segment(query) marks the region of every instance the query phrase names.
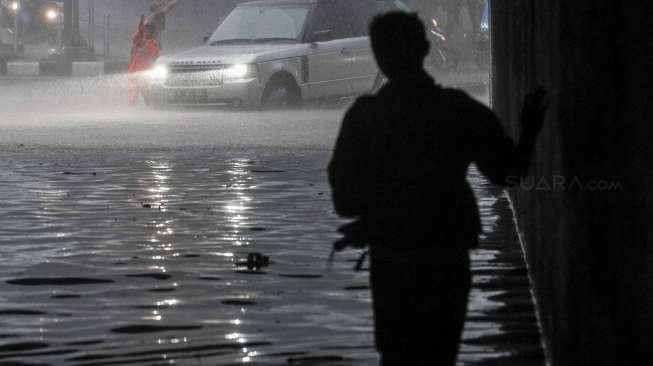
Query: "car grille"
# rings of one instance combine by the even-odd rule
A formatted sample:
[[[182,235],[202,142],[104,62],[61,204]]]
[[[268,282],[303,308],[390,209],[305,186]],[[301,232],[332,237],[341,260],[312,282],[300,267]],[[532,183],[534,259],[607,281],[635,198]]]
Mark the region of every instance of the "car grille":
[[[170,66],[170,73],[165,85],[172,87],[206,87],[223,85],[224,77],[221,71],[225,68],[223,64],[174,64]]]
[[[206,71],[221,70],[225,68],[225,65],[220,63],[207,63],[203,64],[189,63],[174,63],[170,66],[170,70],[172,73],[176,73],[197,72]]]

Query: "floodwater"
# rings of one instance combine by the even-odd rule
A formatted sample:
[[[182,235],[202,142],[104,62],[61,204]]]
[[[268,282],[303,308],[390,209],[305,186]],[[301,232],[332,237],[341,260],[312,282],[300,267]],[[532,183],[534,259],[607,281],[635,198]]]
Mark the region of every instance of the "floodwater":
[[[32,146],[99,148],[131,147],[135,148],[205,146],[226,148],[251,147],[280,147],[289,148],[300,147],[331,148],[344,110],[336,103],[298,111],[237,111],[228,109],[156,110],[145,107],[130,108],[126,102],[127,79],[122,76],[109,76],[101,78],[61,79],[38,80],[31,82],[6,83],[0,91],[0,145],[24,144]]]
[[[124,84],[120,76],[94,80],[42,80],[2,85],[0,121],[0,361],[34,364],[111,365],[210,364],[375,365],[378,359],[373,346],[372,315],[367,273],[352,270],[359,251],[339,253],[331,269],[326,266],[331,244],[337,237],[335,229],[344,222],[333,213],[325,170],[344,109],[335,107],[272,112],[216,110],[163,111],[126,108],[120,91]],[[470,177],[479,195],[487,246],[473,252],[474,281],[460,364],[525,352],[538,361],[539,340],[527,284],[511,282],[508,291],[492,282],[505,281],[505,273],[524,270],[514,236],[506,196],[472,171]],[[530,342],[499,347],[492,344],[516,329]],[[270,258],[260,268],[247,267],[247,257],[254,252]],[[506,316],[506,298],[518,300],[513,316]]]

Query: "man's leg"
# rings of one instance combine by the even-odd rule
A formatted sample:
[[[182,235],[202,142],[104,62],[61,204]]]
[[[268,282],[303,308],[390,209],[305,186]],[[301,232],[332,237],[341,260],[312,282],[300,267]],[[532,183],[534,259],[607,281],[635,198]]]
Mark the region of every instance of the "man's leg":
[[[137,83],[132,75],[128,76],[128,86],[127,97],[128,105],[132,106],[136,106],[137,105],[138,97],[138,87]]]
[[[469,259],[466,251],[453,254],[449,253],[424,253],[420,255],[411,255],[401,258],[401,253],[383,253],[383,250],[371,249],[371,283],[375,321],[375,333],[382,366],[407,365],[454,365],[457,355],[466,313],[470,283]],[[433,261],[428,258],[439,257]]]

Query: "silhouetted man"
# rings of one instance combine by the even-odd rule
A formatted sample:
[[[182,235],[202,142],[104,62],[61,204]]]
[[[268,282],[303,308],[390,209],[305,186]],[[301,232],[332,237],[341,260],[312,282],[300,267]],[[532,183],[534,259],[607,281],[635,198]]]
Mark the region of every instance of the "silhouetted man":
[[[370,246],[371,274],[376,343],[383,365],[454,365],[465,316],[470,286],[469,249],[476,247],[481,227],[475,198],[466,179],[467,170],[472,162],[494,183],[505,185],[526,172],[535,138],[542,125],[545,111],[543,92],[531,94],[525,105],[522,117],[523,132],[517,147],[506,134],[494,113],[462,92],[440,87],[421,67],[429,48],[423,25],[414,14],[395,12],[375,18],[370,29],[372,45],[378,64],[390,81],[375,95],[360,97],[345,115],[329,169],[335,209],[339,215],[358,219],[347,231],[351,243],[363,241]]]

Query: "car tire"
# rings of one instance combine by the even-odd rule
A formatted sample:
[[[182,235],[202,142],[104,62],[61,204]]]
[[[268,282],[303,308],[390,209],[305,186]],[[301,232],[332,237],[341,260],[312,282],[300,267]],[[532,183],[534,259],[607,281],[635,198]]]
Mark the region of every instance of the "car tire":
[[[276,109],[283,108],[296,107],[301,104],[301,96],[298,85],[292,81],[285,78],[277,78],[276,80],[272,80],[269,82],[264,90],[261,103],[264,108]]]

